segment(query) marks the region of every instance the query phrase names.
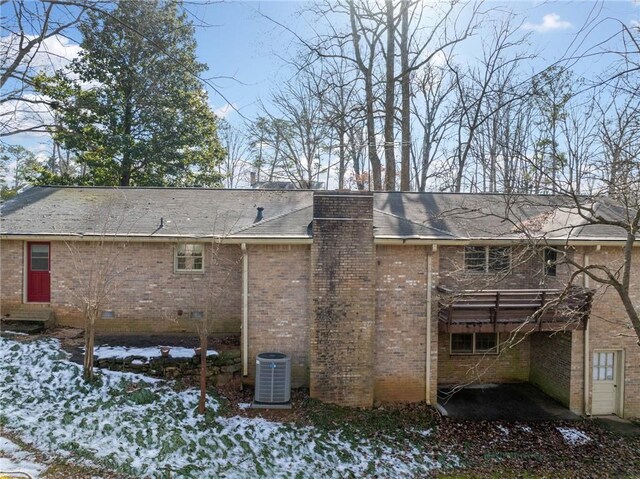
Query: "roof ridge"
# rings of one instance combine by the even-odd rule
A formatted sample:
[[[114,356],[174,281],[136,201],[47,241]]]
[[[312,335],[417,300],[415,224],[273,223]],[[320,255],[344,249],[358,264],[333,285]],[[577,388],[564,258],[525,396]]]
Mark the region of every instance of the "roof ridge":
[[[427,229],[433,230],[451,237],[455,236],[450,233],[435,227],[426,225],[409,219],[403,216],[397,215],[374,207],[373,210],[386,215],[400,219]]]
[[[117,190],[174,190],[197,191],[218,191],[227,192],[236,191],[274,193],[272,192],[295,193],[303,192],[307,193],[317,191],[309,189],[293,189],[289,190],[277,189],[234,188],[201,187],[191,186],[130,186],[108,185],[36,185],[29,188],[71,189]]]
[[[288,212],[284,213],[262,220],[258,222],[231,232],[230,235],[234,235],[239,233],[244,232],[252,228],[258,227],[266,223],[274,221],[298,212],[308,208],[312,208],[313,204],[295,209]]]

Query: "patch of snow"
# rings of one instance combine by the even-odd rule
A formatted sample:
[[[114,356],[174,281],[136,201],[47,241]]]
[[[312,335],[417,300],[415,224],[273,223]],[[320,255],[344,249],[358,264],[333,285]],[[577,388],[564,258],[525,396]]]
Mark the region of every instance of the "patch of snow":
[[[523,425],[517,427],[524,432],[529,433],[533,432],[532,431],[531,427]]]
[[[580,430],[575,428],[563,427],[556,427],[563,437],[564,441],[568,444],[573,446],[578,445],[583,445],[588,443],[592,440],[587,434]]]
[[[497,429],[501,431],[504,436],[509,436],[510,430],[506,427],[498,424]]]
[[[132,365],[143,365],[147,363],[143,360],[137,359],[133,360],[131,362]]]
[[[148,359],[157,357],[161,357],[160,348],[165,346],[149,347],[133,347],[117,346],[101,345],[94,348],[94,356],[101,359],[113,358],[111,359],[123,359],[128,357],[137,356],[144,357]],[[177,347],[170,347],[169,356],[173,358],[191,358],[195,356],[195,352],[193,348]],[[214,350],[207,350],[207,356],[216,356],[220,353]]]
[[[251,408],[251,403],[238,403],[238,408],[242,410],[245,410]]]
[[[18,336],[28,336],[28,334],[26,333],[8,330],[3,330],[2,333],[3,334]]]
[[[3,473],[19,473],[28,474],[31,478],[38,479],[42,473],[46,470],[47,466],[37,462],[33,454],[23,450],[16,444],[4,437],[0,437],[0,471]]]
[[[165,380],[154,380],[139,374],[103,371],[98,382],[89,385],[83,381],[81,366],[71,362],[61,350],[59,340],[47,339],[23,343],[0,337],[0,414],[6,418],[6,429],[19,434],[24,441],[53,456],[67,456],[74,461],[107,468],[138,477],[159,477],[169,465],[174,472],[171,477],[270,477],[333,478],[370,476],[373,470],[378,478],[426,477],[435,469],[460,463],[454,454],[434,453],[407,440],[357,437],[340,429],[329,432],[313,428],[273,422],[261,418],[225,417],[216,414],[220,405],[214,397],[207,397],[207,415],[197,415],[198,389],[175,391]]]
[[[420,430],[422,429],[415,429],[416,428],[412,429],[412,433],[413,432],[424,437],[428,437],[432,435],[433,431],[432,429]]]

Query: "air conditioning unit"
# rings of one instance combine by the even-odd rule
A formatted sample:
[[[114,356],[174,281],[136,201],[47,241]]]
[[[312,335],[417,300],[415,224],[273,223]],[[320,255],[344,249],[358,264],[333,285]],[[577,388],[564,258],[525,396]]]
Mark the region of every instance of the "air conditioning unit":
[[[256,369],[255,388],[254,407],[265,407],[284,406],[290,404],[291,390],[291,362],[290,357],[285,354],[276,352],[265,352],[257,355],[256,360]]]

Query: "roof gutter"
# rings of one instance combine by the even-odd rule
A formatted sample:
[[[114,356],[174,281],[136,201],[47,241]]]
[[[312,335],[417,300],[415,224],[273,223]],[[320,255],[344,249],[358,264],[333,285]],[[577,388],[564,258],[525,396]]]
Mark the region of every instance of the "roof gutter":
[[[88,234],[84,235],[80,234],[62,234],[58,235],[44,234],[33,234],[29,235],[21,234],[16,235],[2,234],[0,239],[5,240],[22,240],[27,241],[36,239],[43,241],[103,241],[107,240],[132,242],[166,242],[183,241],[188,240],[197,243],[210,243],[213,241],[217,243],[232,244],[312,244],[313,239],[309,237],[293,236],[249,237],[220,237],[187,235],[155,236],[107,234]]]
[[[530,244],[532,239],[512,238],[454,238],[450,239],[426,237],[407,237],[377,236],[374,240],[375,244],[404,245],[427,245],[431,244],[444,245],[499,245]],[[626,240],[606,238],[580,239],[552,238],[554,239],[537,238],[533,240],[542,245],[573,246],[593,246],[599,244],[606,246],[622,246],[626,244]],[[633,245],[640,248],[640,238]]]
[[[27,241],[36,239],[42,241],[102,241],[109,240],[133,242],[170,242],[187,240],[197,243],[209,243],[213,242],[227,244],[313,244],[313,238],[308,236],[300,236],[292,235],[252,237],[232,236],[172,235],[159,236],[113,234],[61,234],[38,233],[34,234],[0,234],[0,240],[22,240]],[[433,244],[442,245],[500,245],[529,244],[532,240],[516,238],[507,239],[485,238],[454,238],[450,239],[427,237],[415,237],[377,236],[373,239],[375,244],[388,245],[429,245]],[[591,246],[599,244],[603,246],[622,246],[626,245],[626,240],[606,238],[580,239],[568,239],[558,238],[548,239],[540,238],[538,244],[564,246]],[[640,248],[640,238],[632,246]]]

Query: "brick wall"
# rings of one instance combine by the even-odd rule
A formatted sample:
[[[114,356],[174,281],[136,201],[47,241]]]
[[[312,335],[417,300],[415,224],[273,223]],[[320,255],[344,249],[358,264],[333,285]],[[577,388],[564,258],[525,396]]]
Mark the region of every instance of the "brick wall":
[[[5,314],[10,308],[22,303],[23,299],[22,291],[23,281],[24,253],[24,247],[22,241],[9,240],[1,239],[0,244],[0,315]]]
[[[496,289],[503,288],[512,289],[563,288],[570,270],[566,263],[558,264],[556,276],[544,276],[542,250],[534,250],[527,248],[511,247],[511,268],[505,273],[489,273],[485,274],[465,271],[464,252],[464,246],[442,246],[440,250],[440,281],[442,285],[450,288],[467,289]]]
[[[570,404],[571,377],[572,347],[572,332],[554,333],[547,333],[539,332],[531,334],[531,362],[530,381],[550,396],[566,406]]]
[[[577,414],[584,414],[584,367],[584,331],[573,331],[571,334],[571,340],[572,344],[571,351],[570,386],[569,409]]]
[[[622,304],[615,290],[591,281],[590,287],[596,289],[591,316],[589,322],[590,345],[589,364],[589,371],[591,371],[593,351],[599,349],[624,351],[625,362],[624,373],[624,417],[640,417],[640,347],[636,336]],[[614,269],[620,266],[622,258],[622,247],[603,247],[599,252],[592,248],[588,249],[591,265],[604,264]],[[632,300],[636,307],[636,310],[640,309],[640,248],[636,247],[633,255],[631,281]]]
[[[376,332],[375,355],[375,401],[422,401],[425,396],[426,364],[426,319],[427,261],[427,248],[422,246],[382,246],[378,245],[376,249],[377,264],[376,291]]]
[[[500,383],[528,381],[529,377],[530,353],[530,340],[529,335],[516,335],[512,337],[508,334],[502,332],[499,337],[500,343],[500,354],[474,355],[450,355],[450,335],[445,333],[439,333],[438,362],[438,382],[443,385],[452,385],[472,383]]]
[[[314,197],[313,244],[311,249],[312,265],[311,295],[312,301],[312,316],[310,332],[310,392],[313,397],[329,402],[345,405],[366,407],[373,405],[375,318],[375,252],[372,223],[373,209],[373,196],[369,194],[346,194],[315,192]]]
[[[51,242],[51,307],[55,310],[57,323],[61,325],[83,327],[83,322],[80,310],[82,296],[93,276],[108,277],[113,282],[102,308],[114,310],[116,319],[98,320],[96,325],[97,331],[115,333],[150,332],[195,332],[198,321],[189,319],[190,311],[210,311],[210,332],[238,332],[240,327],[241,289],[241,254],[239,245],[206,245],[204,257],[205,273],[174,273],[174,243],[117,243],[101,246],[96,242],[77,242]],[[102,269],[106,274],[96,275],[100,268],[97,264],[109,265]],[[12,286],[10,298],[16,298],[16,288]],[[3,251],[3,263],[12,256]],[[7,280],[3,265],[3,284],[14,280]],[[12,246],[16,253],[20,248]],[[179,310],[183,311],[182,316],[177,315]],[[5,303],[4,288],[2,298]]]
[[[248,382],[253,383],[255,376],[255,358],[258,353],[270,351],[281,352],[290,355],[292,362],[292,387],[309,386],[309,345],[310,301],[309,297],[311,253],[309,245],[248,245],[249,299],[248,303],[249,309],[248,319],[249,373]]]

